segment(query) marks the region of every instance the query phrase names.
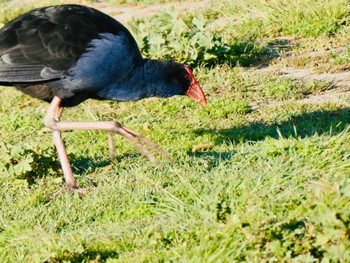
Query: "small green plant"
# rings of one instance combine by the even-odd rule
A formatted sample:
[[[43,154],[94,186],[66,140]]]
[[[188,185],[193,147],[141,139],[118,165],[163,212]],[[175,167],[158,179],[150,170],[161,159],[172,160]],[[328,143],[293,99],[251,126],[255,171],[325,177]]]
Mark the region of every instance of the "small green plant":
[[[254,62],[262,50],[251,41],[244,42],[234,41],[229,42],[218,32],[211,30],[206,20],[202,14],[195,15],[192,19],[188,20],[181,18],[176,8],[170,8],[159,15],[148,18],[133,20],[130,24],[131,30],[138,41],[142,52],[147,56],[156,59],[175,59],[180,62],[186,63],[192,66],[196,66],[200,65],[211,66],[218,64],[225,64],[236,65],[237,63],[243,65],[249,65]]]
[[[55,155],[53,148],[41,149],[38,146],[38,149],[34,150],[21,146],[12,146],[1,143],[0,146],[1,151],[0,160],[0,172],[12,174],[19,178],[27,179],[31,181],[35,179],[35,177],[45,175],[52,175],[57,167],[57,163],[54,157]]]

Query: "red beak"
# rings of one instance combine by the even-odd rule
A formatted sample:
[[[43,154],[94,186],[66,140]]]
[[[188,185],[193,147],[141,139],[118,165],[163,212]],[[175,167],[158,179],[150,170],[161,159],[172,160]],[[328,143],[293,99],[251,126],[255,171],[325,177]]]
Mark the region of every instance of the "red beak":
[[[206,97],[201,87],[197,82],[190,68],[186,65],[184,65],[185,68],[191,77],[192,78],[192,82],[189,88],[186,93],[187,97],[188,96],[200,104],[205,107],[206,105]]]
[[[186,95],[187,95],[195,101],[199,103],[200,104],[205,107],[206,105],[206,98],[204,93],[200,85],[194,80],[191,84],[190,87],[186,93]]]

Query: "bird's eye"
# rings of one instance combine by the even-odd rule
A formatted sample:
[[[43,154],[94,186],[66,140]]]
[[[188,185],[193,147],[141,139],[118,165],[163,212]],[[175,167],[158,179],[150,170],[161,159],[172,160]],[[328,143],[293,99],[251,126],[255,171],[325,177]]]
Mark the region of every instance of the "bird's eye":
[[[191,80],[193,78],[188,74],[184,77],[188,80]]]

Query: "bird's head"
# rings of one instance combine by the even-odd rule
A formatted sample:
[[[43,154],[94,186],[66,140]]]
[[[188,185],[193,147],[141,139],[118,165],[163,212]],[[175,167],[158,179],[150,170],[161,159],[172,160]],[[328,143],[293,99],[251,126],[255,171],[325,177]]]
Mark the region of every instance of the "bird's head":
[[[206,106],[206,97],[201,87],[196,80],[189,66],[172,61],[162,61],[161,63],[166,66],[161,67],[165,70],[163,74],[165,78],[166,88],[161,91],[165,93],[162,97],[167,97],[175,95],[186,95],[203,106]]]
[[[185,95],[191,98],[203,106],[206,106],[206,97],[201,87],[196,80],[189,66],[170,60],[146,60],[143,72],[146,73],[147,78],[152,91],[149,93],[149,97],[154,96],[158,97],[165,98],[171,97],[177,95]]]

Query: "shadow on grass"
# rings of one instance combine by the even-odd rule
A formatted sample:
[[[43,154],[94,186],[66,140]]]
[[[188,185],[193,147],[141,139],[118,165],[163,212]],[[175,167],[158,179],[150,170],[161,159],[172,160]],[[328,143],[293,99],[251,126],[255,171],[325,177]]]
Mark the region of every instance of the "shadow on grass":
[[[49,158],[44,156],[35,161],[33,168],[35,165],[35,170],[33,171],[26,172],[20,175],[17,175],[16,178],[26,180],[30,186],[37,184],[36,180],[44,177],[61,178],[64,183],[64,178],[60,162],[57,158],[57,152],[53,152]],[[86,157],[72,153],[68,154],[74,176],[84,176],[95,173],[97,170],[106,168],[112,164],[111,160],[108,157],[108,155],[94,158],[95,157]],[[124,158],[135,159],[140,157],[140,154],[136,153],[127,153],[115,156],[113,163],[117,164],[123,160]],[[90,183],[95,184],[95,183],[90,177]]]
[[[260,68],[269,66],[269,62],[281,56],[281,51],[288,51],[292,46],[292,41],[287,39],[273,39],[263,44],[262,41],[250,40],[233,42],[229,44],[227,43],[221,46],[215,46],[210,49],[199,52],[198,58],[189,65],[196,67],[200,65],[204,65],[210,67],[227,64],[233,66],[239,65],[243,67],[258,67]],[[209,55],[210,58],[206,60],[205,57]]]
[[[201,65],[204,65],[210,67],[227,64],[233,66],[239,65],[244,67],[268,65],[269,62],[279,56],[278,52],[272,50],[268,48],[263,48],[259,46],[254,40],[250,40],[243,42],[237,42],[220,46],[214,46],[211,50],[206,50],[199,54],[197,60],[190,64],[194,67]],[[209,54],[211,59],[204,59]]]
[[[69,154],[68,154],[71,164],[73,172],[76,175],[85,175],[83,174],[94,172],[96,169],[101,168],[108,166],[112,162],[108,159],[108,155],[104,158],[90,158],[71,153]]]
[[[346,108],[332,111],[327,110],[301,114],[301,115],[292,116],[289,120],[278,123],[278,122],[271,124],[267,124],[263,122],[251,122],[248,126],[234,127],[228,129],[212,130],[199,129],[194,132],[198,135],[209,134],[214,138],[215,144],[251,141],[258,141],[263,140],[267,137],[276,138],[280,137],[279,133],[284,137],[304,138],[316,135],[329,134],[335,135],[343,131],[348,124],[350,124],[350,109],[344,109]]]
[[[48,177],[52,177],[63,178],[63,174],[60,163],[58,159],[56,159],[57,153],[53,153],[53,154],[50,158],[46,157],[42,157],[37,160],[32,165],[34,170],[24,173],[16,177],[27,181],[30,186],[36,184],[36,179],[41,178]],[[102,168],[108,166],[111,162],[107,158],[103,160],[99,160],[95,158],[78,157],[73,154],[68,154],[72,166],[73,174],[76,175],[83,175],[87,173],[92,173],[98,168]]]
[[[89,249],[81,253],[67,252],[63,251],[60,256],[54,258],[50,258],[49,262],[104,262],[109,259],[118,259],[119,257],[120,252],[116,251],[112,249],[103,249],[99,250]]]
[[[271,123],[273,124],[267,124],[263,122],[253,122],[246,126],[234,127],[227,129],[220,129],[216,130],[212,129],[199,129],[194,131],[197,136],[207,134],[211,135],[215,145],[219,145],[229,143],[236,143],[250,141],[260,141],[268,137],[277,139],[281,135],[286,138],[291,137],[304,139],[304,138],[316,135],[329,134],[335,135],[341,133],[350,123],[350,109],[344,108],[345,109],[331,110],[324,110],[293,116],[286,121]],[[190,153],[188,154],[198,158],[227,160],[231,158],[234,152],[221,152],[208,151],[200,153]]]
[[[95,172],[98,168],[104,168],[112,164],[112,162],[109,158],[108,155],[94,158],[92,157],[85,157],[80,155],[76,155],[71,153],[72,154],[67,154],[69,155],[69,159],[71,162],[73,173],[76,175],[83,175],[89,173]],[[113,163],[117,165],[120,161],[121,163],[123,159],[136,159],[140,157],[141,153],[135,152],[137,153],[126,153],[119,155],[114,156]]]
[[[284,137],[304,138],[316,135],[329,134],[335,135],[343,132],[346,126],[350,124],[350,109],[344,108],[336,110],[324,110],[292,116],[286,121],[278,122],[267,124],[263,122],[253,122],[246,126],[234,127],[227,129],[219,129],[215,130],[211,129],[198,129],[193,132],[198,136],[208,134],[212,137],[215,145],[244,142],[247,141],[259,141],[263,140],[267,137],[272,138],[279,138],[280,134]],[[111,162],[107,156],[99,158],[93,158],[85,157],[71,153],[69,156],[73,169],[74,175],[82,175],[96,171],[96,169],[108,166]],[[193,153],[188,151],[188,155],[204,160],[209,164],[209,167],[214,168],[221,162],[226,160],[230,160],[235,153],[234,151],[218,152],[209,150],[207,151]],[[47,160],[43,157],[36,162],[42,164],[46,172],[50,166],[58,176],[62,176],[59,163],[51,158]],[[23,177],[31,184],[35,183],[36,177],[51,176],[49,173],[42,172]],[[139,157],[139,153],[127,153],[115,157],[116,164],[124,158],[132,158]]]
[[[263,243],[264,247],[268,246],[272,240],[278,240],[276,241],[284,240],[286,236],[292,236],[299,240],[307,239],[307,232],[308,232],[306,223],[307,219],[298,220],[296,219],[291,219],[291,220],[267,229],[265,233],[266,235],[262,241],[261,239],[261,243]],[[310,247],[309,253],[315,258],[322,259],[325,252],[325,250],[320,247],[314,246],[316,247]],[[288,250],[292,252],[292,256],[295,257],[299,254],[294,253],[297,249],[298,244],[291,242],[288,246]]]

